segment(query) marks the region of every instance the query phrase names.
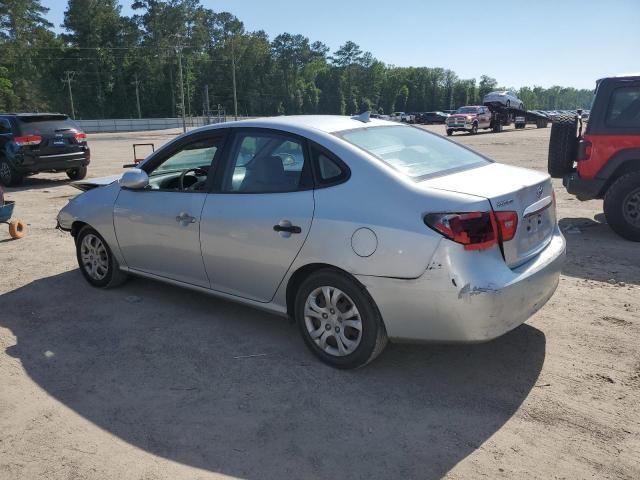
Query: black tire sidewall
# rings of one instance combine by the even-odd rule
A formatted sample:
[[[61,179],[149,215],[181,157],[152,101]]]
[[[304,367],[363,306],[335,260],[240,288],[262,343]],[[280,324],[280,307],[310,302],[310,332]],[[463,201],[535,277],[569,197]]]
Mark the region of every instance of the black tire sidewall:
[[[554,178],[561,178],[573,170],[573,166],[576,156],[578,143],[577,130],[577,120],[574,116],[568,115],[561,115],[554,118],[550,134],[548,157],[548,173]]]
[[[0,168],[4,164],[6,164],[10,173],[10,178],[7,180],[0,175],[0,184],[5,185],[3,186],[9,187],[17,185],[22,182],[23,176],[18,173],[11,165],[6,158],[0,156]]]
[[[383,328],[381,317],[373,300],[362,286],[346,275],[339,272],[328,269],[318,271],[306,279],[299,287],[296,295],[294,308],[295,318],[305,343],[310,350],[325,363],[334,367],[343,369],[356,368],[368,363],[375,351],[379,335],[379,329]],[[307,297],[315,289],[322,286],[332,286],[341,290],[351,298],[360,312],[362,324],[362,337],[359,345],[353,353],[342,357],[336,357],[328,354],[315,344],[307,330],[304,318],[304,308]]]
[[[114,273],[114,268],[118,268],[114,258],[112,252],[104,238],[95,230],[88,226],[84,226],[76,236],[76,255],[80,271],[89,284],[98,288],[105,288],[109,286],[112,280]],[[108,272],[104,279],[100,280],[93,279],[86,271],[82,263],[80,250],[83,238],[88,234],[92,234],[98,237],[103,243],[107,252],[108,258]]]
[[[85,178],[87,174],[87,169],[86,165],[81,167],[77,167],[66,171],[67,176],[72,180],[81,180]]]
[[[640,242],[640,227],[630,224],[626,219],[623,212],[625,197],[634,190],[640,187],[640,171],[626,174],[617,179],[607,190],[604,199],[603,208],[607,222],[614,232],[626,239],[632,241]]]

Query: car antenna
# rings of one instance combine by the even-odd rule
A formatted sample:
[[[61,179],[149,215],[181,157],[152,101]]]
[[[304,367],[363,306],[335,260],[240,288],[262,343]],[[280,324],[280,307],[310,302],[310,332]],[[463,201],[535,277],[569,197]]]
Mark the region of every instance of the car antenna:
[[[351,117],[352,119],[360,121],[364,123],[369,123],[370,121],[370,111],[367,111],[363,112],[358,115]]]

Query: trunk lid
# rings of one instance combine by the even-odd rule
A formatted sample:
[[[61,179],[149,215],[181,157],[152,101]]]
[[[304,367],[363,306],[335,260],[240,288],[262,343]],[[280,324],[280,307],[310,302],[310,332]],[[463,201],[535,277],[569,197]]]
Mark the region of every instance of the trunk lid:
[[[483,197],[490,201],[493,211],[516,211],[518,216],[518,225],[514,238],[502,244],[505,261],[512,268],[521,265],[545,248],[551,240],[556,224],[556,215],[552,184],[549,175],[531,170],[495,163],[489,165],[431,179],[421,182],[422,186]]]

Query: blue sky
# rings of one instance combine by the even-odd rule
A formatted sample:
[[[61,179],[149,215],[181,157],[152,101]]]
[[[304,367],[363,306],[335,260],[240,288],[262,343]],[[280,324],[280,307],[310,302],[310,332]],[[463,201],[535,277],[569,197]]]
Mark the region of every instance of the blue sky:
[[[384,62],[400,66],[439,66],[452,69],[462,78],[479,78],[483,73],[495,77],[501,85],[513,87],[528,85],[557,85],[592,88],[596,79],[606,75],[640,71],[640,0],[510,0],[502,2],[464,1],[453,2],[420,0],[324,0],[313,2],[298,0],[201,0],[202,4],[217,11],[229,11],[242,20],[247,30],[265,30],[271,38],[283,32],[299,33],[327,44],[333,51],[347,40],[352,40]],[[66,6],[66,0],[42,0],[43,4],[51,9],[48,17],[59,29]],[[121,0],[124,15],[131,15],[130,0]]]

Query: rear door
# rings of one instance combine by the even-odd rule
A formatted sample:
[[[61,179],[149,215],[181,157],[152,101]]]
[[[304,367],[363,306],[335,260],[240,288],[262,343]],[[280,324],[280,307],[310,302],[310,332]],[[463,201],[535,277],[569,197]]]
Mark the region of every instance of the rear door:
[[[201,231],[202,254],[212,289],[262,302],[269,302],[304,243],[312,222],[314,207],[313,184],[305,139],[277,131],[260,129],[237,129],[231,146],[226,155],[226,166],[216,192],[208,195],[202,212]]]

